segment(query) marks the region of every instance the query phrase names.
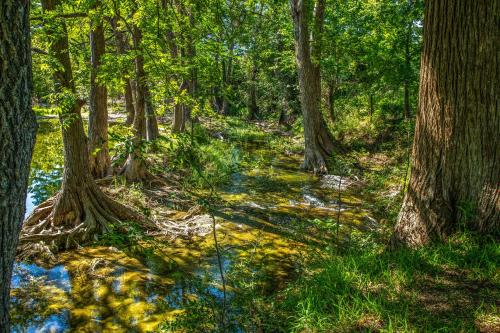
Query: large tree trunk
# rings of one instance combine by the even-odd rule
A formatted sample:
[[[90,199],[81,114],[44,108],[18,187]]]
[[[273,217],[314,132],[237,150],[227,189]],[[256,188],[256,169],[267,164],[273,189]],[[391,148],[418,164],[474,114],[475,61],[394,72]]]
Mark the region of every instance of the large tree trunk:
[[[0,10],[0,74],[0,219],[0,333],[10,332],[9,317],[11,275],[17,247],[19,234],[24,216],[29,172],[36,131],[36,119],[31,107],[31,94],[32,90],[29,9],[29,2],[21,2],[14,0],[7,0],[1,3]]]
[[[54,73],[55,85],[60,93],[64,91],[66,100],[71,96],[74,101],[71,106],[63,102],[60,106],[61,110],[60,119],[62,130],[64,154],[64,170],[61,190],[55,196],[38,206],[24,223],[21,239],[22,247],[38,242],[44,242],[55,250],[74,247],[106,231],[109,224],[122,220],[139,220],[139,215],[122,205],[110,199],[97,187],[90,173],[88,148],[81,116],[81,107],[83,102],[77,99],[68,49],[68,40],[66,27],[64,19],[51,18],[49,22],[44,22],[47,34],[51,42],[49,50],[51,54],[60,65],[56,68]],[[42,5],[43,10],[48,12],[57,10],[58,0],[43,0]]]
[[[309,7],[306,0],[290,0],[292,13],[294,24],[295,36],[296,54],[299,77],[300,96],[303,119],[305,146],[305,155],[302,168],[317,173],[323,173],[327,172],[327,159],[332,154],[334,146],[321,112],[321,79],[320,74],[321,40],[325,4],[325,0],[318,0],[315,7],[314,16],[313,40],[311,45],[307,18],[309,16],[307,12]]]
[[[393,236],[394,245],[402,243],[411,247],[422,245],[433,239],[443,239],[461,226],[498,235],[500,231],[500,138],[499,134],[500,124],[500,69],[498,36],[500,32],[497,19],[500,8],[500,0],[470,2],[466,0],[447,1],[437,0],[427,2],[425,12],[424,43],[421,63],[419,105],[413,149],[413,162],[410,182]]]
[[[97,74],[101,63],[101,59],[105,53],[105,47],[104,28],[101,21],[91,28],[90,36],[91,54],[91,69],[90,92],[90,106],[88,131],[89,143],[89,165],[91,173],[95,178],[103,178],[109,173],[111,165],[108,144],[108,121],[107,98],[107,90],[106,85],[97,81]]]
[[[134,136],[132,141],[133,149],[129,155],[121,171],[128,181],[140,181],[145,179],[149,176],[146,168],[144,159],[141,152],[144,139],[145,139],[145,106],[146,77],[144,69],[144,59],[142,53],[142,31],[134,24],[133,31],[133,39],[134,49],[136,50],[135,63],[136,87],[135,115],[133,125]]]

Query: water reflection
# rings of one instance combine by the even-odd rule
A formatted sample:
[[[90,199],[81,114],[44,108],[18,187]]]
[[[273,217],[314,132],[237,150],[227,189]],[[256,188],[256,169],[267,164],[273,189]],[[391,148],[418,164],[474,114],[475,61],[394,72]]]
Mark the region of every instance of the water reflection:
[[[45,269],[34,264],[16,263],[14,267],[12,281],[12,307],[16,310],[11,312],[12,320],[12,332],[65,332],[69,327],[69,312],[62,307],[54,306],[52,302],[62,303],[66,301],[66,293],[71,291],[71,285],[68,271],[61,264],[49,269]]]
[[[55,119],[44,119],[39,121],[39,127],[37,133],[30,173],[28,190],[28,194],[26,202],[26,212],[25,216],[29,215],[35,207],[50,197],[60,188],[63,170],[62,141],[59,122]]]
[[[26,202],[26,211],[25,218],[33,211],[33,209],[58,191],[61,185],[63,168],[59,166],[54,166],[53,170],[49,171],[45,171],[37,169],[32,169],[31,171]]]

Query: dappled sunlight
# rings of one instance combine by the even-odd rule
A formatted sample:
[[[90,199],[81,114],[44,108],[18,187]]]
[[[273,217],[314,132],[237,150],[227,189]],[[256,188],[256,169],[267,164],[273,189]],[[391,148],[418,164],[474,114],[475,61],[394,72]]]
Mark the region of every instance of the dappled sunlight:
[[[25,273],[25,281],[13,284],[13,316],[16,329],[21,330],[45,324],[86,331],[130,331],[147,332],[183,312],[186,305],[207,293],[217,299],[223,297],[212,234],[183,237],[158,237],[151,241],[139,241],[119,248],[112,246],[88,246],[74,251],[61,253],[57,259],[57,267],[66,273],[55,278],[40,266],[32,265]],[[279,290],[295,275],[296,260],[313,246],[332,243],[338,236],[332,231],[340,229],[342,234],[349,233],[345,227],[334,228],[337,218],[341,225],[355,227],[361,225],[367,212],[360,207],[361,200],[356,195],[356,190],[342,190],[340,208],[338,204],[339,193],[335,188],[324,189],[319,178],[298,170],[300,155],[282,156],[279,150],[274,150],[259,142],[249,141],[240,145],[241,154],[245,154],[245,168],[234,173],[227,184],[221,186],[218,192],[221,201],[214,212],[218,239],[224,262],[224,271],[231,272],[243,262],[251,261],[258,285],[264,290]],[[179,208],[183,205],[167,209],[161,207],[170,200],[154,189],[132,187],[128,192],[107,191],[148,211],[154,216],[168,215],[170,219],[181,222],[192,214]],[[44,173],[51,173],[50,155],[35,150],[35,165],[45,165]],[[308,222],[316,219],[328,219],[332,233],[320,235],[313,230],[324,226]],[[21,293],[21,286],[27,282],[41,287],[35,293]],[[229,295],[239,292],[238,281],[229,279],[226,287]],[[36,307],[45,307],[44,311],[28,312],[21,304],[32,304]],[[200,289],[196,280],[205,277],[212,281]],[[44,130],[43,135],[58,135],[57,126]],[[34,270],[41,270],[46,278],[34,280]],[[22,281],[20,273],[16,272],[14,281]],[[123,189],[122,185],[114,183],[115,189]],[[118,124],[113,124],[114,131],[119,131]],[[53,151],[57,156],[61,151]]]

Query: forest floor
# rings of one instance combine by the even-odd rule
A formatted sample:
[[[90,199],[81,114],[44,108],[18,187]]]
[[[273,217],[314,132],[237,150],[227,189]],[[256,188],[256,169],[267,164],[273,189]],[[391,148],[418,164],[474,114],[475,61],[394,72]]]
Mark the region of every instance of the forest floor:
[[[120,201],[135,208],[151,219],[160,219],[172,227],[168,235],[145,234],[131,223],[129,235],[111,232],[95,244],[77,251],[59,255],[44,274],[33,277],[34,266],[24,265],[30,278],[18,273],[13,307],[14,321],[19,331],[47,324],[47,319],[57,315],[58,325],[67,329],[86,328],[107,331],[136,331],[250,332],[500,332],[500,248],[497,241],[462,232],[447,241],[418,250],[391,250],[386,246],[401,203],[401,192],[407,164],[404,134],[381,135],[377,138],[353,135],[345,138],[345,154],[332,159],[330,176],[314,177],[298,170],[302,151],[300,133],[280,128],[269,122],[249,122],[229,118],[214,120],[204,119],[186,135],[174,136],[161,124],[162,139],[146,147],[149,169],[167,181],[129,185],[119,178],[109,178],[99,182],[105,192]],[[31,198],[42,200],[57,189],[62,161],[57,126],[49,121],[39,131],[30,188]],[[129,129],[120,125],[120,116],[110,127],[111,144],[116,164],[123,158]],[[51,284],[50,275],[55,268],[68,270],[71,291],[53,291],[61,286]],[[219,237],[225,283],[221,280],[212,232],[214,223]],[[38,280],[38,289],[53,296],[51,301],[31,288],[24,294],[20,286],[31,286]],[[221,294],[224,285],[228,293]],[[135,318],[143,311],[143,318]]]

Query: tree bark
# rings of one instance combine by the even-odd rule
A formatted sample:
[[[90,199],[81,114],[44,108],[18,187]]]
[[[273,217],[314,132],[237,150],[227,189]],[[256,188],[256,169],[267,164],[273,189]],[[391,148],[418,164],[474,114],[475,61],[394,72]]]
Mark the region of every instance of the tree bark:
[[[500,110],[500,69],[498,37],[500,30],[497,21],[500,9],[500,0],[470,2],[466,0],[446,1],[438,0],[428,2],[425,9],[424,42],[421,64],[419,102],[413,149],[413,162],[410,182],[392,239],[394,245],[403,244],[414,248],[435,239],[443,239],[459,228],[467,228],[498,235],[500,230],[500,191],[499,187],[500,171]]]
[[[126,124],[131,125],[134,119],[135,113],[133,90],[133,83],[131,79],[127,75],[123,75],[125,106],[127,116],[126,117]],[[116,43],[116,49],[118,54],[122,55],[127,53],[129,46],[126,38],[123,33],[119,29],[117,23],[118,18],[116,17],[109,20],[111,26],[115,37]]]
[[[330,117],[332,122],[336,122],[335,111],[335,83],[334,79],[332,79],[328,81],[328,108]]]
[[[259,109],[257,103],[257,85],[256,81],[257,77],[257,67],[254,62],[252,66],[250,78],[248,96],[248,100],[249,120],[254,120],[258,118],[259,113]]]
[[[29,12],[29,2],[21,2],[14,0],[4,0],[0,5],[0,71],[0,218],[0,333],[10,332],[9,320],[10,290],[12,269],[15,258],[18,239],[25,213],[25,207],[30,165],[36,132],[36,119],[31,107],[32,81]]]
[[[410,101],[409,84],[408,80],[404,80],[403,84],[404,96],[403,106],[404,112],[404,119],[408,119],[410,114]]]
[[[133,31],[133,39],[134,49],[136,50],[135,63],[136,86],[135,115],[133,125],[134,136],[132,142],[133,148],[128,157],[120,173],[124,175],[128,181],[140,181],[148,178],[148,174],[142,154],[142,147],[145,136],[146,123],[145,118],[145,108],[146,102],[145,98],[146,84],[146,77],[144,69],[144,59],[142,53],[142,31],[134,24]]]
[[[132,83],[130,79],[131,78],[124,78],[123,80],[125,85],[124,89],[126,114],[127,114],[126,119],[126,125],[131,125],[133,122],[135,115],[135,111],[133,95]]]
[[[172,132],[175,133],[181,133],[185,131],[186,117],[185,107],[183,103],[176,103],[174,107],[174,114],[172,126]],[[188,82],[187,80],[183,80],[181,85],[179,89],[180,95],[184,94],[182,93],[188,90]]]
[[[144,87],[145,88],[144,92],[145,104],[145,113],[146,121],[145,125],[146,131],[146,141],[152,141],[158,138],[159,132],[157,120],[155,112],[149,87],[148,87],[147,82]]]
[[[64,95],[64,103],[60,103],[60,119],[62,130],[64,154],[64,170],[61,190],[52,198],[41,204],[25,221],[20,239],[21,245],[26,246],[38,242],[44,242],[55,250],[66,249],[75,247],[106,231],[109,224],[122,220],[137,220],[140,216],[122,205],[108,198],[97,186],[90,173],[88,147],[81,116],[81,107],[84,103],[76,97],[76,93],[68,48],[68,37],[64,19],[56,19],[52,18],[44,24],[50,43],[50,55],[54,57],[60,65],[54,71],[54,77],[57,93]],[[59,4],[58,0],[42,0],[42,9],[47,12],[56,11]]]
[[[89,141],[89,165],[91,173],[95,178],[102,178],[109,174],[111,165],[108,144],[108,121],[107,98],[107,89],[105,84],[98,82],[97,75],[102,58],[105,53],[105,47],[104,28],[101,21],[96,25],[91,27],[90,37],[91,53],[91,68],[90,91],[90,105],[88,133]]]
[[[325,0],[317,0],[314,11],[314,16],[313,33],[309,35],[308,16],[308,7],[307,0],[290,0],[292,13],[294,24],[296,57],[299,76],[300,97],[303,119],[305,146],[305,154],[302,168],[306,170],[310,170],[316,173],[327,173],[327,159],[332,154],[334,147],[333,141],[328,130],[320,109],[321,101],[321,79],[320,72],[321,44],[325,4]],[[312,34],[312,42],[309,41]]]

